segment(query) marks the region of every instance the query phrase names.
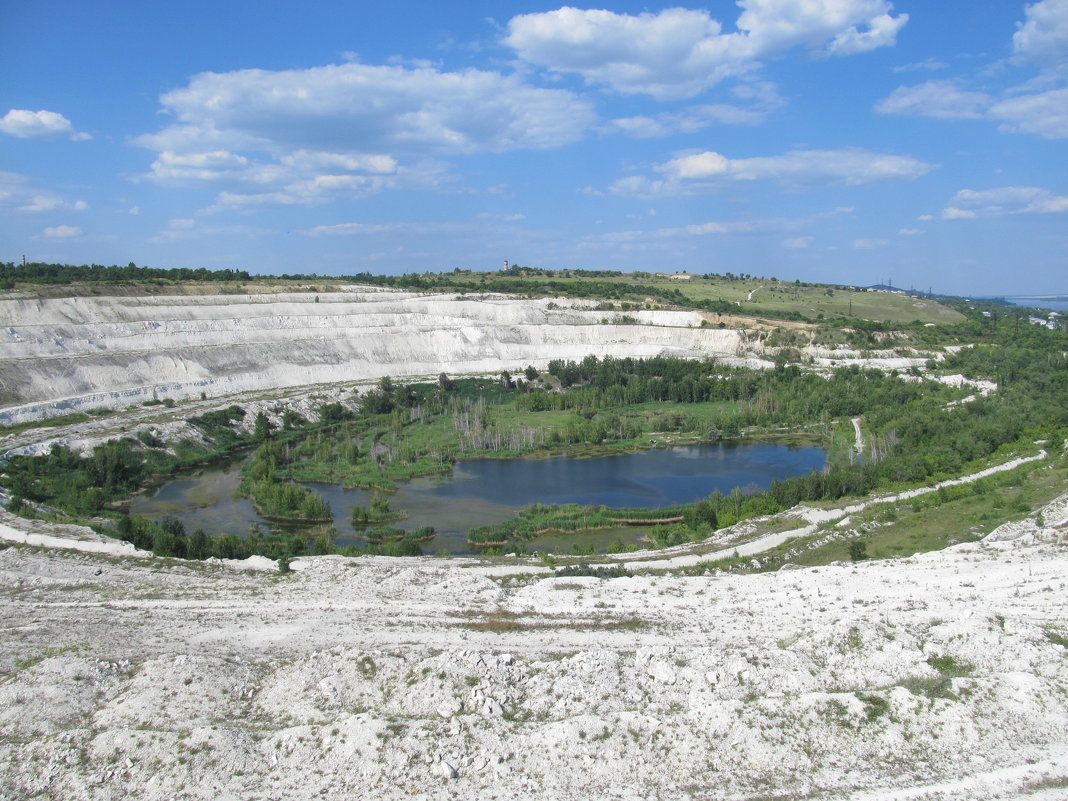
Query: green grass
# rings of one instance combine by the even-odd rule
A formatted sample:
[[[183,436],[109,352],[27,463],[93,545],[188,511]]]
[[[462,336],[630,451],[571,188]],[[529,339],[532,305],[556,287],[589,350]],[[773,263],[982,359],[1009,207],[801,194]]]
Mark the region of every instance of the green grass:
[[[83,423],[92,420],[110,416],[117,413],[109,409],[96,409],[86,413],[74,413],[50,418],[24,422],[8,426],[0,426],[0,436],[19,433],[34,429],[58,427]]]
[[[879,505],[852,519],[853,527],[869,520],[883,524],[860,537],[866,542],[868,558],[906,557],[918,553],[940,550],[954,544],[979,540],[1002,523],[1019,519],[1032,510],[1049,502],[1062,493],[1068,481],[1068,468],[1064,464],[1046,465],[1029,466],[991,477],[988,481],[1012,482],[1007,485],[993,487],[978,495],[973,491],[957,499],[939,503],[937,492],[892,505]],[[850,539],[846,538],[801,553],[790,561],[796,564],[814,566],[850,560],[848,548]],[[798,543],[787,544],[769,553],[779,555]]]
[[[657,277],[646,274],[628,274],[623,276],[593,279],[624,285],[645,285],[653,287],[675,289],[692,300],[720,300],[739,304],[736,314],[759,317],[763,314],[780,315],[784,312],[796,312],[810,320],[835,317],[851,317],[888,323],[942,323],[959,322],[965,318],[960,313],[935,301],[882,292],[853,291],[825,286],[810,286],[768,278],[729,279],[725,278],[705,279],[696,275],[688,281]],[[580,283],[585,278],[547,277],[531,277],[525,280],[540,282]],[[751,291],[753,300],[748,300]]]

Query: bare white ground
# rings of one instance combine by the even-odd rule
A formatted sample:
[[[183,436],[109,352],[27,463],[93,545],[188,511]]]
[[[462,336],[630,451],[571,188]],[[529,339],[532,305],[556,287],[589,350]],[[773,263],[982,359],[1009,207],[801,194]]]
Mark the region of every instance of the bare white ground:
[[[289,575],[153,560],[17,548],[0,551],[0,595],[4,611],[0,658],[0,798],[287,799],[349,798],[564,799],[1055,799],[1068,795],[1068,595],[1068,494],[1031,519],[978,542],[904,559],[747,575],[704,577],[643,576],[611,580],[506,576],[473,561],[311,558]]]

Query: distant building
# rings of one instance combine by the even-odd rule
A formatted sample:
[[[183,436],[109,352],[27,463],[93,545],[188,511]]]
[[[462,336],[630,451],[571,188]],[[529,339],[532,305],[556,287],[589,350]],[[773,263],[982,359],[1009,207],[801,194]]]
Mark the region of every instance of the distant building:
[[[1030,317],[1029,320],[1032,324],[1044,326],[1051,330],[1058,330],[1058,325],[1055,319],[1046,319],[1038,317]]]

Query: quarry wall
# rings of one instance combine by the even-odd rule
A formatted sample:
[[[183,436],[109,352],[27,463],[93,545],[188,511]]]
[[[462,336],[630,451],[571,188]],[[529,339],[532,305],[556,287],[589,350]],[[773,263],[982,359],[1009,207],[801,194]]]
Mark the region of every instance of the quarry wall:
[[[0,299],[0,425],[98,407],[120,408],[155,398],[183,399],[326,383],[372,381],[384,375],[395,377],[471,374],[545,366],[551,359],[580,359],[589,354],[622,357],[736,357],[744,351],[745,335],[737,330],[700,327],[704,319],[699,312],[650,310],[628,312],[596,311],[589,302],[560,299],[518,299],[499,296],[427,295],[352,287],[340,292],[243,295],[37,298]]]

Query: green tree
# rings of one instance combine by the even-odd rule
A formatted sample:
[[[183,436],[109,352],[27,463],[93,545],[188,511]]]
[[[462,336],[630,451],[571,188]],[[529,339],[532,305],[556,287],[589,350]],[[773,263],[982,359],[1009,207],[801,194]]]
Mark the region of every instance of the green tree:
[[[254,429],[254,440],[259,443],[265,442],[270,436],[270,432],[273,427],[266,415],[262,410],[256,414]]]
[[[188,558],[198,560],[204,560],[211,556],[211,543],[209,538],[203,529],[197,528],[190,536],[187,545],[187,554]]]

